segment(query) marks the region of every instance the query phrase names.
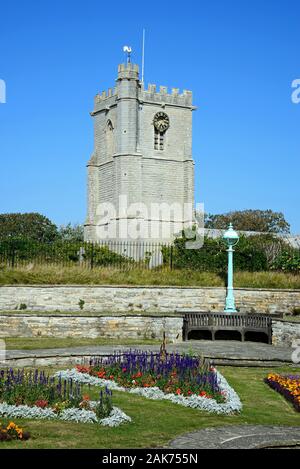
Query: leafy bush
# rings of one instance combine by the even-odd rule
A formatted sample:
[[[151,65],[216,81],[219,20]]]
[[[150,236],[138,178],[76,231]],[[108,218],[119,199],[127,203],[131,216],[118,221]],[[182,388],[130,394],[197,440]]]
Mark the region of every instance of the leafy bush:
[[[58,238],[58,233],[56,225],[51,222],[48,218],[38,213],[12,213],[8,214],[0,214],[0,239],[24,237],[28,238],[34,241],[45,242],[51,242]]]
[[[290,249],[289,251],[285,251],[280,254],[276,259],[273,264],[272,268],[275,270],[280,270],[285,272],[289,272],[293,273],[298,274],[300,273],[300,251],[295,249]]]
[[[79,264],[92,267],[97,266],[123,265],[124,264],[133,263],[133,260],[115,252],[106,245],[96,244],[84,242],[76,242],[58,241],[46,243],[37,242],[25,237],[12,237],[1,240],[0,245],[0,261],[13,267],[20,264],[25,264],[30,262],[40,264],[57,264],[68,265]]]
[[[61,225],[59,228],[58,233],[59,237],[62,241],[75,242],[83,242],[84,240],[84,229],[83,225],[77,224],[73,225],[73,227],[71,223],[66,224],[68,225]]]
[[[174,268],[183,269],[190,269],[204,271],[209,271],[223,273],[227,266],[227,248],[225,243],[221,238],[215,239],[206,237],[202,248],[195,250],[185,248],[186,239],[184,237],[175,239],[174,247],[167,247],[163,248],[163,255],[165,264],[171,264],[170,256],[172,256],[172,264]],[[268,265],[267,256],[263,249],[256,245],[252,245],[251,238],[242,236],[235,251],[235,269],[246,271],[260,271],[268,269]]]
[[[241,231],[252,231],[264,233],[290,233],[290,225],[285,219],[284,214],[280,212],[274,212],[271,210],[259,210],[247,209],[249,210],[238,211],[234,211],[224,214],[219,214],[215,215],[209,214],[205,214],[205,227],[211,229],[224,229],[226,230],[230,222],[234,225],[235,229]]]

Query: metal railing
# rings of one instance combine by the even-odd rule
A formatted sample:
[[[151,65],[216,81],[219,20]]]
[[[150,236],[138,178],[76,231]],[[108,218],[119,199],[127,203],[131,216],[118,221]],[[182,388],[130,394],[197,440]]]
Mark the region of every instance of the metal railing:
[[[103,267],[128,270],[137,268],[142,269],[169,267],[172,268],[173,260],[173,247],[171,244],[154,242],[140,241],[133,242],[129,241],[101,241],[96,243],[86,242],[61,242],[43,243],[28,241],[20,239],[7,242],[0,242],[0,265],[12,268],[26,266],[31,264],[36,265],[57,265],[69,267],[76,266],[92,269],[98,267]]]

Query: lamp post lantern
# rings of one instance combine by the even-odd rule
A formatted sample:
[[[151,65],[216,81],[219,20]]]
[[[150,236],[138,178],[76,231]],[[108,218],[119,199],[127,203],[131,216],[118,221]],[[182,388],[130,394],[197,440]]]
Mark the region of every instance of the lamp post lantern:
[[[234,246],[239,242],[239,237],[237,233],[233,228],[232,222],[229,224],[228,230],[224,233],[223,238],[227,244],[228,248],[227,250],[228,254],[228,273],[227,292],[224,313],[233,313],[237,312],[235,305],[235,302],[233,288],[233,258]]]

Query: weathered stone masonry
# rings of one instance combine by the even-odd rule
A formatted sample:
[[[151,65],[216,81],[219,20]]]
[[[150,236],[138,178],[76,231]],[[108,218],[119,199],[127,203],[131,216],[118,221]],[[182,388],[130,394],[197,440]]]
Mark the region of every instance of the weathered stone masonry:
[[[224,305],[225,289],[221,288],[138,287],[96,286],[0,286],[0,310],[12,311],[11,315],[0,315],[0,338],[13,337],[51,337],[64,338],[68,337],[87,338],[128,338],[135,339],[152,338],[161,339],[165,330],[169,341],[176,342],[182,340],[183,311],[221,311]],[[241,311],[272,313],[277,311],[288,313],[300,305],[300,290],[264,290],[236,289],[237,305]],[[273,324],[273,344],[291,346],[295,339],[300,339],[300,324],[275,320]],[[37,315],[30,315],[24,311],[19,310],[21,303],[29,310],[45,312]],[[84,315],[80,315],[79,300],[84,300]],[[88,312],[108,313],[101,316],[88,316]],[[76,312],[76,315],[64,315],[63,312]],[[56,311],[56,315],[51,315],[51,311]],[[154,315],[159,312],[164,314]]]
[[[272,341],[273,345],[283,345],[291,347],[296,341],[300,341],[300,323],[284,321],[277,320],[272,322],[273,337]]]
[[[111,316],[99,317],[73,316],[53,316],[49,315],[41,316],[32,316],[21,313],[8,316],[0,316],[0,338],[15,337],[45,337],[66,338],[70,337],[75,338],[103,338],[126,339],[162,339],[163,333],[166,330],[168,340],[172,342],[182,341],[182,333],[183,321],[181,316],[177,317],[159,317],[127,316],[115,317]]]
[[[0,338],[19,337],[92,338],[96,338],[133,339],[137,340],[148,339],[156,339],[161,340],[165,331],[167,340],[174,343],[182,341],[183,318],[182,315],[164,317],[135,315],[105,316],[55,315],[29,315],[19,311],[18,313],[9,315],[0,315]],[[292,346],[295,340],[300,340],[300,323],[295,323],[277,320],[273,322],[273,345],[279,345]]]
[[[19,309],[21,303],[25,304],[29,310],[42,311],[79,311],[79,299],[84,301],[83,312],[105,312],[111,314],[115,312],[125,313],[134,311],[159,312],[171,313],[182,310],[191,311],[222,311],[224,307],[224,301],[226,293],[225,288],[193,287],[139,287],[105,286],[62,286],[0,286],[0,310],[10,310]],[[254,312],[273,313],[277,311],[288,313],[292,313],[294,308],[300,306],[300,290],[285,290],[247,289],[235,289],[237,307],[242,312]]]

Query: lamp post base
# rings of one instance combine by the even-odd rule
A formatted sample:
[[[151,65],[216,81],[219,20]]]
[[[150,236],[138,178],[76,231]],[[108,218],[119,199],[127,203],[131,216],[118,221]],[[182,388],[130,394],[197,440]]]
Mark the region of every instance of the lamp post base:
[[[233,288],[228,287],[230,288],[228,288],[227,296],[225,302],[224,314],[225,313],[237,313],[237,311],[235,305],[235,301],[233,293]]]
[[[237,313],[238,311],[234,308],[225,308],[224,311],[224,313],[230,314],[231,313]]]

